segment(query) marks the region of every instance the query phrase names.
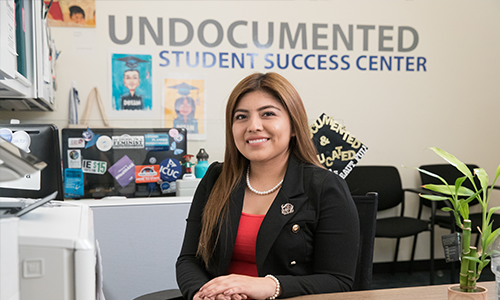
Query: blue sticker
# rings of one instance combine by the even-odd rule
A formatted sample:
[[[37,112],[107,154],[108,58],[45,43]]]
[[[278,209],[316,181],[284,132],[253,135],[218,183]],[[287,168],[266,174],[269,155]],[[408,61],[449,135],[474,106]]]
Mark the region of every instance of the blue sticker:
[[[169,149],[169,135],[164,133],[161,133],[157,134],[145,134],[145,150],[152,151],[168,151]]]
[[[65,197],[72,198],[78,198],[84,195],[84,177],[82,169],[70,169],[68,168],[64,170],[64,185]]]
[[[183,135],[179,133],[174,139],[176,142],[182,142],[184,139],[184,135]]]
[[[160,164],[160,172],[161,180],[171,182],[176,180],[181,177],[182,173],[182,167],[181,163],[177,160],[172,158],[170,158],[163,160]]]
[[[99,134],[95,135],[90,129],[91,128],[87,128],[87,131],[82,133],[83,138],[87,141],[86,146],[85,144],[85,149],[89,148],[95,145],[97,141],[101,135]]]
[[[91,140],[92,140],[93,136],[94,138],[94,133],[91,131],[89,127],[87,127],[87,131],[83,132],[82,135],[83,139],[87,142]]]
[[[170,183],[166,182],[162,182],[160,186],[162,193],[164,192],[162,191],[167,191],[170,187]]]
[[[170,151],[171,149],[174,153],[174,155],[178,155],[182,154],[184,150],[182,149],[177,149],[176,142],[172,142],[171,146],[170,147]]]
[[[13,134],[11,130],[8,128],[1,128],[0,131],[0,137],[1,137],[7,141],[10,142],[12,141]]]

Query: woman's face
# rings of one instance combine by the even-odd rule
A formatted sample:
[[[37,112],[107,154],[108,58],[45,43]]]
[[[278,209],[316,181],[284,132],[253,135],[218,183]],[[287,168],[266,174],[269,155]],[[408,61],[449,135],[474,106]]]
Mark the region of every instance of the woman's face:
[[[130,90],[134,90],[138,87],[140,83],[139,74],[137,71],[132,70],[130,71],[126,71],[124,74],[124,85]]]
[[[179,109],[179,113],[184,116],[188,116],[191,113],[192,109],[192,108],[187,99],[184,99],[182,104]]]
[[[288,150],[290,139],[293,135],[290,119],[288,113],[278,100],[263,92],[259,91],[255,91],[247,94],[242,97],[236,107],[233,116],[233,121],[232,130],[236,146],[240,153],[252,162],[265,162],[267,163],[277,161],[279,162],[286,161],[288,157]]]

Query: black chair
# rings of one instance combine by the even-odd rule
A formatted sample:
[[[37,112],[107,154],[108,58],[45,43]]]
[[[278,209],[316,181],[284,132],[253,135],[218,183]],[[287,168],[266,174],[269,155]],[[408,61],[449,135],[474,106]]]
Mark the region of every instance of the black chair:
[[[393,263],[393,269],[394,271],[397,260],[401,238],[406,237],[414,236],[413,246],[411,255],[410,268],[414,260],[415,248],[418,234],[425,231],[430,231],[430,284],[434,284],[434,231],[429,221],[408,217],[405,216],[405,192],[416,192],[418,191],[407,189],[403,189],[400,176],[397,168],[390,166],[355,166],[346,178],[352,195],[364,195],[369,192],[378,192],[378,212],[399,206],[401,206],[401,211],[400,216],[376,219],[376,232],[375,237],[382,238],[396,238],[396,246]]]
[[[378,193],[373,192],[365,195],[366,196],[356,195],[352,196],[357,208],[360,224],[360,237],[358,261],[357,265],[355,278],[353,287],[353,291],[366,290],[371,289],[373,269],[373,256],[374,242],[376,227],[376,219],[378,203]]]
[[[164,290],[147,294],[138,297],[133,299],[134,300],[182,300],[184,299],[179,289],[170,289],[168,290]]]

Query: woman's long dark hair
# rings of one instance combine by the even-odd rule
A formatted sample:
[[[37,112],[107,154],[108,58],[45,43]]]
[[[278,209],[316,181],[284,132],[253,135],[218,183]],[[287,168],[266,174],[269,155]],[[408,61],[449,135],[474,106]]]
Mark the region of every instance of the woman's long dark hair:
[[[233,90],[228,100],[226,108],[226,144],[223,169],[210,194],[203,213],[202,222],[202,228],[197,253],[208,266],[219,237],[221,229],[222,219],[228,217],[229,200],[231,195],[244,173],[245,168],[249,162],[237,149],[232,131],[234,111],[240,99],[249,92],[260,91],[268,94],[281,103],[286,110],[291,120],[291,129],[296,135],[290,139],[289,150],[302,162],[313,164],[322,167],[317,158],[315,148],[311,140],[307,116],[303,103],[298,93],[291,83],[277,73],[255,73],[241,80]]]

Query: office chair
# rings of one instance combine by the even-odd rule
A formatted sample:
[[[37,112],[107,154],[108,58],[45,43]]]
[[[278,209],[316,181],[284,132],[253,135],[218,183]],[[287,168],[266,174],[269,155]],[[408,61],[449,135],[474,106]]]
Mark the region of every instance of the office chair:
[[[353,287],[353,291],[366,290],[372,289],[371,288],[373,269],[373,256],[374,242],[376,227],[376,219],[378,203],[378,193],[373,192],[365,195],[366,196],[356,195],[351,196],[353,199],[357,208],[360,224],[360,243],[358,259],[355,278]]]
[[[390,166],[355,166],[346,179],[352,195],[364,195],[369,192],[378,192],[378,212],[399,206],[401,206],[401,211],[400,216],[384,218],[378,218],[376,222],[376,238],[396,238],[396,246],[393,263],[393,269],[394,271],[397,260],[401,238],[406,237],[414,236],[413,246],[411,255],[410,268],[414,260],[415,248],[418,234],[425,231],[430,231],[430,284],[434,284],[434,231],[429,221],[404,216],[405,210],[405,192],[416,192],[418,191],[407,189],[403,189],[400,176],[397,168]]]
[[[179,289],[170,289],[168,290],[164,290],[151,293],[143,295],[133,299],[134,300],[184,300],[181,293]]]

